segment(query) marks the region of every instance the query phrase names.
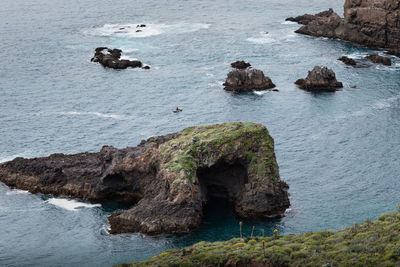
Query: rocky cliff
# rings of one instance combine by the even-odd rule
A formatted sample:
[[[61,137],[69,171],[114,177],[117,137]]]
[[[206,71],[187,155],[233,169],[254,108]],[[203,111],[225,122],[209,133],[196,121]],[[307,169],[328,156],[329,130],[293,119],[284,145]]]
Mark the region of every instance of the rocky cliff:
[[[346,0],[344,6],[344,19],[331,10],[323,12],[313,16],[308,14],[300,16],[296,18],[290,18],[287,20],[297,21],[305,25],[295,32],[315,36],[321,36],[331,38],[337,38],[366,46],[373,47],[387,48],[394,54],[400,56],[400,0]]]
[[[163,136],[153,137],[141,142],[138,146],[122,149],[106,146],[97,153],[82,153],[73,155],[55,154],[48,157],[29,159],[17,158],[12,161],[0,164],[0,180],[7,185],[32,192],[79,198],[95,202],[104,202],[117,201],[132,204],[130,209],[117,212],[110,216],[111,233],[140,232],[151,234],[187,232],[199,226],[203,213],[203,208],[210,198],[219,197],[233,202],[236,213],[243,218],[279,216],[289,207],[288,185],[280,180],[278,167],[275,157],[273,140],[265,127],[259,124],[238,122],[203,126],[191,127],[180,132]]]

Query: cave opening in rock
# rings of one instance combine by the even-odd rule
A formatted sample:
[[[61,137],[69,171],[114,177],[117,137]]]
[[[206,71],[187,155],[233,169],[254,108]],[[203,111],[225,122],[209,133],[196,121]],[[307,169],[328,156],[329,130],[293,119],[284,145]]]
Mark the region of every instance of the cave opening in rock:
[[[201,188],[202,195],[203,207],[215,201],[221,201],[233,203],[239,194],[243,189],[248,180],[247,175],[247,171],[246,167],[239,163],[230,164],[222,162],[207,168],[201,168],[197,170],[197,176],[199,180]]]
[[[102,181],[102,195],[106,202],[115,203],[119,205],[129,206],[129,207],[135,204],[143,197],[142,193],[134,189],[132,185],[127,182],[122,174],[118,173],[116,174],[110,174],[104,177]]]

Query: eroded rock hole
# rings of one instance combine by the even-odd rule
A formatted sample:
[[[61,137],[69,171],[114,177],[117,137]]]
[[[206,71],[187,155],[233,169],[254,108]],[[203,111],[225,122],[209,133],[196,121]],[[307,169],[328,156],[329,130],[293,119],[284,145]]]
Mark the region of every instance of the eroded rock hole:
[[[241,164],[237,163],[233,164],[219,163],[214,165],[209,168],[204,168],[198,169],[197,174],[201,187],[203,206],[208,204],[207,203],[211,200],[215,201],[215,199],[222,199],[230,202],[234,202],[240,192],[243,190],[244,186],[247,182],[247,171],[245,167]]]
[[[112,174],[107,176],[103,178],[102,185],[102,194],[107,202],[114,202],[122,204],[131,206],[137,203],[143,196],[141,192],[140,192],[127,182],[122,174]]]

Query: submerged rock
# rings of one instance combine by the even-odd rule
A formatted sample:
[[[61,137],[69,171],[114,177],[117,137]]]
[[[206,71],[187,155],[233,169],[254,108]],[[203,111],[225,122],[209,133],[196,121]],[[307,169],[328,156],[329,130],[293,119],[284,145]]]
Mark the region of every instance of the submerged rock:
[[[395,51],[399,51],[400,43],[400,4],[399,0],[381,0],[377,1],[365,0],[346,0],[344,6],[344,19],[331,10],[325,12],[323,16],[314,15],[316,16],[304,15],[306,19],[301,19],[302,16],[292,20],[305,24],[295,32],[313,36],[319,36],[331,38],[336,38],[367,46],[388,48]]]
[[[133,205],[130,209],[117,212],[110,216],[111,233],[140,232],[151,234],[187,232],[200,225],[204,206],[211,197],[222,197],[232,202],[237,215],[246,218],[280,216],[290,205],[288,197],[288,185],[279,179],[279,171],[274,152],[274,143],[266,128],[260,124],[235,122],[212,125],[191,127],[180,132],[163,136],[153,137],[141,142],[138,146],[121,149],[105,146],[97,153],[83,153],[71,155],[53,154],[48,157],[29,159],[17,158],[12,161],[0,164],[0,180],[7,185],[32,192],[79,198],[95,202],[124,202]]]
[[[245,69],[251,66],[251,64],[244,61],[238,61],[231,63],[231,67],[237,69]]]
[[[102,66],[115,69],[125,69],[129,67],[136,68],[141,68],[143,63],[137,60],[128,60],[120,59],[122,52],[122,50],[118,49],[112,49],[105,47],[99,47],[95,49],[95,54],[91,61],[100,63]]]
[[[312,71],[309,71],[308,76],[304,79],[300,79],[295,82],[300,88],[305,90],[312,91],[335,91],[339,88],[343,87],[342,83],[337,81],[335,73],[331,70],[326,67],[315,66]]]
[[[381,56],[377,53],[373,53],[369,55],[364,58],[376,64],[382,64],[387,66],[391,66],[392,64],[391,59],[387,57],[383,57]]]
[[[344,64],[352,66],[356,66],[357,64],[355,60],[347,57],[348,56],[342,56],[342,57],[338,59],[338,60],[343,62]]]
[[[275,85],[269,77],[264,76],[264,74],[261,70],[255,69],[244,69],[246,70],[240,69],[242,70],[234,70],[228,73],[226,81],[223,85],[225,90],[229,91],[240,92],[245,91],[260,90],[264,90],[271,89],[275,87]]]

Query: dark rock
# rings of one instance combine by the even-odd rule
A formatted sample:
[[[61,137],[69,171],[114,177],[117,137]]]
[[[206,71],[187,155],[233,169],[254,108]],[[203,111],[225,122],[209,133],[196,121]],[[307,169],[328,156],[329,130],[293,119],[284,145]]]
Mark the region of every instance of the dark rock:
[[[334,13],[333,10],[334,9],[329,9],[329,10],[321,12],[315,15],[307,14],[295,17],[290,17],[285,20],[288,21],[297,22],[297,23],[306,25],[310,22],[318,18],[319,17],[329,17]]]
[[[136,28],[145,27],[147,26],[144,24],[140,24],[136,26],[138,27]]]
[[[312,91],[335,91],[339,88],[343,87],[342,83],[337,81],[335,74],[332,70],[325,67],[315,66],[312,71],[309,71],[308,76],[304,79],[300,79],[295,82],[300,88],[305,90]]]
[[[314,16],[306,15],[305,19],[298,19],[299,23],[306,24],[296,31],[298,33],[321,37],[336,38],[352,42],[358,44],[371,47],[379,47],[388,48],[392,50],[399,51],[400,43],[400,4],[399,0],[378,0],[374,1],[368,0],[346,0],[344,6],[344,19],[334,12],[327,11],[324,16]]]
[[[280,92],[279,91],[278,89],[272,89],[272,91],[276,92]]]
[[[338,59],[338,60],[343,62],[344,64],[352,66],[356,66],[357,65],[356,61],[352,59],[347,57],[348,56],[342,56],[342,57]]]
[[[246,218],[281,216],[289,206],[288,185],[280,180],[278,167],[274,151],[274,142],[267,129],[261,124],[236,122],[193,127],[188,128],[180,132],[163,136],[153,137],[141,142],[138,146],[119,149],[109,146],[104,146],[99,153],[83,153],[71,155],[55,154],[46,157],[29,159],[19,158],[0,164],[0,181],[9,186],[35,193],[51,194],[58,196],[78,198],[94,202],[123,202],[131,205],[130,209],[116,212],[109,217],[111,233],[140,232],[151,234],[188,232],[199,226],[203,215],[203,209],[209,199],[217,196],[223,197],[232,202],[237,215]]]
[[[136,32],[143,32],[140,30],[136,30]]]
[[[122,52],[122,50],[118,49],[110,49],[106,47],[99,47],[95,49],[95,54],[91,61],[100,63],[102,66],[115,69],[125,69],[129,67],[135,68],[139,68],[142,67],[142,63],[140,61],[134,60],[126,60],[120,59]]]
[[[237,69],[245,69],[251,66],[251,64],[244,61],[235,61],[237,62],[231,63],[231,67]]]
[[[389,50],[386,54],[390,55],[394,55],[395,56],[400,57],[400,49],[397,50],[393,49],[394,50]]]
[[[240,92],[244,91],[261,90],[265,90],[274,88],[275,86],[269,77],[264,76],[264,74],[261,70],[255,69],[246,69],[244,70],[234,70],[230,72],[227,77],[226,81],[223,85],[225,90],[229,91]]]
[[[147,66],[147,65],[142,68],[144,69],[150,69],[150,66]]]
[[[392,64],[391,59],[387,57],[383,57],[381,56],[377,53],[373,53],[369,55],[364,58],[376,64],[382,64],[387,66],[391,66]]]

